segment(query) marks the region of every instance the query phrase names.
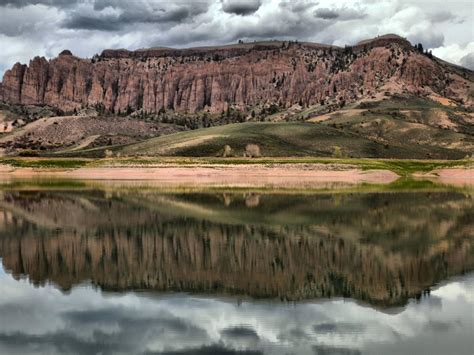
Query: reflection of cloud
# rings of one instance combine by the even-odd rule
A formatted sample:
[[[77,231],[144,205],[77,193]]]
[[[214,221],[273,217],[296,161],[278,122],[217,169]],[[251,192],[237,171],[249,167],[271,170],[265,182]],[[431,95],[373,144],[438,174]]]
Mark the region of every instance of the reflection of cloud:
[[[244,326],[239,326],[235,327],[230,327],[225,329],[221,332],[224,337],[228,337],[234,339],[249,339],[256,340],[260,339],[256,332],[252,328]]]
[[[289,330],[285,332],[283,332],[278,335],[278,339],[283,340],[281,341],[298,340],[307,340],[311,339],[311,336],[304,331],[306,330],[299,328],[295,328]]]
[[[431,330],[443,332],[449,331],[453,325],[453,324],[445,322],[435,321],[429,321],[426,327],[427,330]]]
[[[258,355],[264,353],[260,351],[250,350],[236,350],[229,348],[223,346],[218,344],[214,344],[216,345],[197,347],[199,348],[193,348],[175,351],[151,352],[147,352],[147,355],[180,355],[240,355]]]
[[[89,286],[75,287],[67,296],[51,286],[36,288],[24,280],[16,281],[0,268],[0,353],[46,353],[50,354],[87,353],[119,354],[123,353],[162,354],[273,354],[296,353],[324,354],[397,353],[402,343],[405,353],[416,353],[421,343],[425,352],[435,354],[449,346],[460,354],[471,345],[472,316],[469,312],[474,305],[474,301],[465,295],[474,293],[474,275],[468,276],[433,291],[441,306],[433,308],[427,297],[417,302],[410,302],[403,311],[395,315],[379,312],[369,307],[346,301],[337,300],[318,303],[304,303],[289,305],[280,303],[252,302],[235,303],[227,300],[178,295],[105,294]],[[455,336],[456,342],[449,341]]]
[[[317,355],[358,355],[362,353],[358,350],[351,349],[347,348],[333,347],[317,345],[313,347],[314,353]]]
[[[313,328],[314,332],[323,334],[328,333],[335,333],[339,334],[350,333],[361,333],[364,329],[364,325],[360,324],[346,323],[342,322],[340,323],[323,323],[314,325]]]
[[[185,338],[188,342],[193,340],[198,343],[208,338],[205,330],[199,325],[190,324],[187,320],[179,318],[164,310],[149,315],[141,312],[132,312],[128,309],[121,307],[111,307],[93,311],[85,310],[62,313],[62,317],[71,329],[84,329],[93,328],[99,326],[109,326],[111,330],[101,335],[102,339],[111,341],[115,340],[126,339],[126,335],[135,334],[135,338],[161,337],[166,338],[171,341],[175,339]]]
[[[442,299],[434,295],[430,295],[430,297],[426,297],[424,301],[425,307],[429,307],[430,308],[434,311],[437,309],[441,309],[442,307]]]
[[[0,334],[0,349],[8,349],[8,353],[28,354],[29,353],[56,353],[93,354],[101,353],[104,354],[112,354],[122,350],[115,344],[107,344],[103,342],[89,341],[75,337],[74,335],[68,332],[58,331],[59,332],[44,334],[40,336],[18,332],[19,333]],[[104,348],[108,349],[104,352]]]
[[[221,332],[222,340],[224,344],[229,345],[233,347],[240,348],[257,348],[260,338],[256,331],[252,327],[248,326],[233,326],[225,329]]]
[[[464,281],[452,282],[443,286],[436,290],[431,292],[431,295],[440,298],[444,300],[456,301],[456,300],[469,302],[474,304],[474,292],[472,292],[474,289],[474,277]]]

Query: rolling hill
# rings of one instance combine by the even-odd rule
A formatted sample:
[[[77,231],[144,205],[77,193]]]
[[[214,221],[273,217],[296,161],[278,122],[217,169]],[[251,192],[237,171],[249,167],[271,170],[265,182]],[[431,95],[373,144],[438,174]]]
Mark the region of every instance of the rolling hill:
[[[294,156],[324,156],[355,157],[433,159],[460,159],[470,155],[474,149],[472,114],[455,106],[445,106],[438,102],[428,99],[395,97],[383,100],[361,103],[327,114],[301,119],[301,113],[291,115],[284,121],[253,122],[237,123],[170,134],[145,140],[138,143],[82,150],[74,153],[85,156],[103,156],[106,148],[122,156],[223,156],[225,146],[230,146],[227,156],[243,156],[249,143],[258,145],[261,155],[271,157]],[[64,150],[61,154],[72,155]]]

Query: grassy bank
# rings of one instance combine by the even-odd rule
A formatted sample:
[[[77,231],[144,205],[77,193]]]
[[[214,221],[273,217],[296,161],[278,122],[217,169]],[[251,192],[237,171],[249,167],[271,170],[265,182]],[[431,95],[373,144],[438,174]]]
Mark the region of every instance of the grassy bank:
[[[339,159],[335,158],[241,158],[221,158],[157,157],[118,158],[96,159],[72,158],[21,158],[0,158],[0,164],[17,168],[60,169],[75,169],[85,167],[147,167],[158,165],[174,165],[185,166],[208,165],[247,165],[260,164],[265,165],[296,164],[323,164],[350,168],[355,167],[364,170],[390,170],[401,176],[408,176],[415,173],[423,173],[442,168],[465,167],[474,168],[474,160],[424,160],[390,159],[348,158]]]
[[[305,122],[251,122],[212,127],[160,136],[129,145],[102,147],[66,153],[59,153],[67,156],[86,157],[104,157],[107,149],[115,155],[119,154],[123,156],[190,157],[213,157],[222,156],[223,148],[228,145],[232,152],[226,156],[243,157],[247,144],[255,144],[259,146],[262,156],[275,158],[282,157],[338,157],[388,159],[463,159],[467,154],[464,150],[450,149],[440,146],[426,143],[426,137],[422,134],[423,130],[413,130],[411,126],[404,126],[400,129],[404,132],[411,132],[385,140],[377,139],[379,126],[372,128],[368,136],[362,135],[360,125],[366,125],[364,117],[357,127],[350,127],[338,121],[334,124],[329,121],[324,124]],[[390,132],[397,131],[403,121],[391,118],[387,124]],[[452,138],[445,137],[447,131],[441,130],[438,135],[440,140],[451,142]],[[463,141],[461,136],[456,136],[454,141]]]
[[[84,167],[94,162],[96,160],[90,159],[64,158],[24,158],[17,157],[13,158],[0,158],[0,165],[8,165],[17,168],[28,168],[51,169],[75,169],[79,168]]]

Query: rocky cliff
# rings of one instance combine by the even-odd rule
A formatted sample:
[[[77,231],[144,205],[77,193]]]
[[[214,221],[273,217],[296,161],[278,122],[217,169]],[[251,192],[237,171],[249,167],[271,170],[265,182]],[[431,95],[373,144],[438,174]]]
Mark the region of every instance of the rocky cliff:
[[[226,109],[230,105],[240,109],[273,103],[285,108],[297,103],[305,105],[328,104],[340,105],[371,97],[382,92],[403,92],[418,95],[437,94],[467,105],[473,105],[469,90],[472,83],[472,72],[459,70],[425,54],[419,52],[407,41],[397,36],[389,35],[362,42],[352,47],[341,48],[311,43],[285,42],[274,41],[215,47],[181,49],[158,48],[134,51],[120,50],[107,50],[91,59],[80,59],[67,50],[52,60],[36,57],[28,65],[16,64],[5,73],[0,90],[0,99],[13,104],[49,105],[67,112],[86,106],[97,106],[113,113],[140,110],[147,112],[157,112],[164,109],[191,113],[202,110],[218,113]]]

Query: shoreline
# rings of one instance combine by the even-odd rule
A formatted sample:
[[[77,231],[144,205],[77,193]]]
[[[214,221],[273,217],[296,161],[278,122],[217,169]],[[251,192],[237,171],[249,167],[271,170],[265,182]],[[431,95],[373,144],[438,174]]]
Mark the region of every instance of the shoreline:
[[[422,173],[414,174],[414,177],[420,179],[426,179],[438,182],[443,184],[459,186],[474,186],[474,169],[470,168],[445,168],[441,169],[436,169],[428,173]]]
[[[367,183],[372,184],[388,184],[397,180],[400,176],[390,170],[364,170],[351,166],[331,166],[316,164],[285,164],[270,166],[256,164],[251,166],[245,165],[190,165],[130,166],[81,167],[73,169],[63,169],[41,168],[0,166],[0,179],[27,179],[42,178],[49,179],[53,178],[82,180],[135,181],[151,181],[168,186],[218,186],[241,187],[288,187],[292,188],[317,186],[335,184],[350,185]]]
[[[313,157],[299,158],[285,157],[244,159],[240,158],[147,157],[134,157],[95,159],[67,158],[40,158],[13,157],[0,159],[0,180],[4,181],[42,179],[46,180],[63,179],[63,180],[148,182],[156,186],[197,188],[201,187],[260,188],[332,188],[356,186],[365,184],[387,186],[398,181],[427,181],[437,184],[444,184],[459,187],[474,188],[474,162],[468,159],[454,161],[351,158],[323,158]]]

